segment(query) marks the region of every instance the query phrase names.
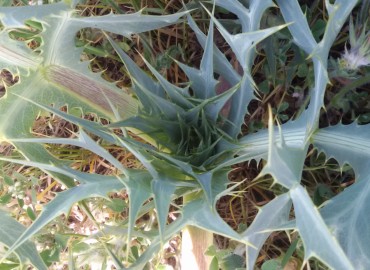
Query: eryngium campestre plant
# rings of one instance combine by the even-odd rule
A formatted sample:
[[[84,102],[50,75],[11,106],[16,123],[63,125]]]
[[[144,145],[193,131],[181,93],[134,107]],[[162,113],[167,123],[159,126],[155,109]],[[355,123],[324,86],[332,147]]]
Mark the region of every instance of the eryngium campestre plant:
[[[325,90],[328,83],[327,64],[329,51],[338,33],[357,2],[347,0],[325,1],[328,20],[323,38],[319,41],[315,40],[297,0],[276,0],[286,24],[260,30],[260,20],[266,10],[274,6],[272,1],[251,0],[248,5],[235,0],[217,0],[213,3],[233,13],[239,18],[241,33],[231,35],[210,11],[210,25],[207,36],[201,31],[187,12],[187,21],[205,50],[199,69],[178,63],[189,78],[189,85],[183,89],[170,83],[144,59],[154,78],[141,70],[106,33],[109,40],[131,76],[133,92],[137,100],[119,91],[88,71],[87,65],[79,62],[81,50],[74,47],[73,40],[76,31],[85,27],[92,27],[127,36],[132,33],[157,28],[174,22],[185,13],[155,17],[137,14],[82,18],[75,15],[72,8],[63,3],[37,7],[0,9],[1,18],[4,28],[1,34],[0,56],[2,67],[19,72],[20,82],[7,90],[7,95],[0,100],[0,139],[14,145],[25,156],[23,160],[1,158],[1,160],[40,168],[51,174],[68,187],[45,206],[40,215],[30,227],[14,231],[18,223],[5,214],[0,215],[7,226],[0,230],[0,240],[10,247],[5,257],[14,251],[23,263],[30,262],[39,269],[46,269],[30,240],[39,230],[57,216],[68,211],[73,204],[95,196],[104,196],[111,191],[125,189],[130,197],[129,222],[119,227],[120,235],[128,245],[105,246],[117,268],[142,269],[164,242],[187,226],[192,225],[236,240],[246,245],[247,269],[253,269],[259,251],[271,232],[282,230],[297,230],[304,244],[306,261],[314,256],[333,269],[370,269],[370,230],[366,213],[369,203],[369,126],[354,123],[348,126],[339,125],[318,129],[318,120]],[[287,26],[295,43],[313,62],[315,82],[310,92],[310,104],[297,118],[277,127],[270,116],[269,129],[239,137],[241,127],[249,102],[254,99],[254,85],[251,73],[257,43]],[[229,192],[227,176],[231,165],[239,162],[266,159],[261,175],[270,174],[276,182],[287,190],[262,208],[251,225],[240,234],[231,229],[214,210],[217,199]],[[319,209],[315,207],[308,194],[300,183],[304,161],[310,144],[342,164],[348,163],[355,169],[356,182]],[[44,144],[67,144],[82,147],[98,154],[116,167],[120,174],[113,176],[105,176],[82,173],[69,167],[67,162],[60,161],[45,150]],[[76,139],[48,138],[33,138],[29,131],[35,116],[44,109],[80,126]],[[6,32],[23,25],[24,19],[38,20],[43,25],[41,54],[35,54],[20,43],[10,39]],[[88,133],[131,151],[144,166],[145,170],[128,169],[90,137]],[[110,117],[111,122],[108,126],[90,122],[58,110],[58,106],[66,104],[70,107],[81,107],[88,111],[98,111],[103,115]],[[151,245],[130,265],[120,259],[120,253],[129,249],[131,238],[148,237]],[[157,210],[158,234],[154,237],[139,231],[135,226],[136,219],[153,208]],[[214,24],[231,48],[243,71],[239,74],[213,43]],[[179,207],[180,217],[170,224],[166,223],[170,204],[176,199],[188,196],[185,204]],[[221,94],[217,94],[215,73],[224,78],[232,87]],[[113,231],[108,225],[93,237],[97,239]],[[145,144],[133,138],[127,130],[147,140],[151,144]],[[225,115],[220,112],[228,100],[231,110]],[[122,128],[122,136],[112,132],[117,128]],[[288,219],[294,205],[294,220]],[[117,24],[122,24],[122,30],[117,32]],[[152,203],[143,204],[152,198]]]

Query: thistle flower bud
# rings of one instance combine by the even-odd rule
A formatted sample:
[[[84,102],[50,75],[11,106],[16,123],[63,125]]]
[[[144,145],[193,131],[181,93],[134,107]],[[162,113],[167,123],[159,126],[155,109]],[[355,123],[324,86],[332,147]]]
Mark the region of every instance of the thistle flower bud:
[[[370,63],[370,32],[366,33],[366,27],[364,26],[359,36],[356,36],[356,30],[351,17],[350,24],[350,50],[345,46],[345,51],[342,57],[339,61],[340,67],[345,69],[354,71],[358,69],[363,66],[368,66]]]

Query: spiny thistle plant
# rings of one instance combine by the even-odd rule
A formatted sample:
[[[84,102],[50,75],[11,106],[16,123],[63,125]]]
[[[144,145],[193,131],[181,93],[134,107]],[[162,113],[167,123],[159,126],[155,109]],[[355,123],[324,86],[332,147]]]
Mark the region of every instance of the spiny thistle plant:
[[[188,10],[177,14],[162,16],[135,14],[80,17],[74,12],[75,3],[63,2],[49,5],[21,7],[4,7],[0,9],[0,17],[3,27],[0,36],[0,66],[19,76],[19,82],[6,90],[5,96],[0,99],[0,140],[11,144],[23,155],[25,159],[0,158],[4,162],[10,162],[39,168],[54,177],[68,188],[47,204],[32,224],[25,228],[4,211],[0,211],[0,241],[8,247],[0,263],[14,262],[7,259],[13,252],[18,256],[20,265],[31,264],[38,269],[48,269],[31,240],[43,227],[77,203],[84,211],[90,212],[84,200],[94,197],[106,197],[109,192],[126,190],[129,196],[129,221],[115,227],[100,225],[100,231],[90,238],[98,240],[111,235],[124,241],[100,242],[117,269],[142,269],[170,238],[189,226],[219,234],[244,244],[246,248],[246,269],[253,269],[261,247],[272,232],[284,230],[297,230],[304,245],[304,262],[314,257],[332,269],[370,269],[370,230],[366,210],[369,203],[369,126],[356,123],[319,128],[318,122],[328,81],[327,68],[330,48],[357,2],[348,0],[325,1],[328,18],[324,35],[320,41],[316,41],[297,0],[276,0],[286,24],[260,30],[260,21],[265,11],[275,5],[271,0],[259,1],[216,0],[212,3],[238,16],[241,32],[232,35],[209,9],[210,22],[207,36],[200,30]],[[255,97],[255,86],[251,72],[255,57],[257,44],[285,27],[289,28],[294,43],[304,52],[314,68],[314,84],[310,92],[309,106],[293,120],[281,125],[275,125],[270,115],[269,129],[241,136],[241,128],[248,105]],[[181,18],[185,19],[195,33],[205,51],[199,69],[178,63],[189,79],[189,84],[183,88],[171,84],[147,61],[143,59],[152,76],[137,66],[109,35],[113,33],[127,37],[132,34],[159,28],[176,22]],[[251,160],[266,161],[260,176],[268,174],[272,176],[275,184],[282,187],[283,193],[261,208],[252,224],[243,233],[238,233],[229,227],[215,211],[216,200],[233,191],[227,178],[233,164]],[[305,159],[310,145],[342,164],[351,164],[356,174],[356,182],[318,209],[300,182]],[[124,64],[131,78],[133,96],[120,90],[89,71],[88,64],[79,60],[83,48],[76,48],[74,42],[76,32],[87,27],[97,28],[102,30]],[[94,152],[115,166],[118,171],[116,175],[106,176],[81,172],[70,167],[70,162],[56,158],[45,149],[48,144],[59,144],[75,146]],[[34,120],[40,112],[49,112],[77,125],[79,129],[75,139],[34,137],[30,131]],[[11,30],[24,27],[26,19],[38,22],[42,27],[40,34],[41,45],[37,52],[30,50],[24,43],[11,39],[8,34]],[[104,141],[126,149],[139,160],[145,169],[130,169],[125,167],[111,154],[100,145]],[[215,25],[233,52],[243,72],[237,72],[213,42]],[[109,118],[110,123],[105,125],[85,120],[71,113],[62,112],[59,108],[66,105],[70,111],[80,108],[82,113],[91,112]],[[142,230],[135,225],[137,220],[152,209],[156,211],[158,228],[150,232]],[[150,243],[146,250],[129,261],[132,239],[146,238]],[[221,76],[232,86],[220,95],[215,92],[218,80],[213,74]],[[179,217],[168,225],[167,220],[170,204],[178,207]],[[230,111],[226,114],[220,112],[230,102]],[[75,262],[71,251],[70,267]],[[184,199],[182,204],[175,203],[177,199]],[[100,138],[98,142],[92,136]]]

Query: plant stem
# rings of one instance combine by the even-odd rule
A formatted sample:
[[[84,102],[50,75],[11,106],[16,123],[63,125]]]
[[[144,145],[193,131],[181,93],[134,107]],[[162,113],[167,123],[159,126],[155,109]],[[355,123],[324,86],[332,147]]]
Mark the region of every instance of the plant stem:
[[[208,270],[212,259],[204,254],[207,248],[213,244],[213,233],[193,226],[186,226],[182,232],[181,260],[181,269],[204,270]],[[194,199],[198,194],[190,194],[185,196],[184,197],[184,204]]]
[[[182,239],[181,262],[181,269],[204,270],[208,270],[211,262],[211,258],[205,255],[204,253],[207,248],[213,244],[213,233],[198,228],[193,226],[187,226],[182,232]]]

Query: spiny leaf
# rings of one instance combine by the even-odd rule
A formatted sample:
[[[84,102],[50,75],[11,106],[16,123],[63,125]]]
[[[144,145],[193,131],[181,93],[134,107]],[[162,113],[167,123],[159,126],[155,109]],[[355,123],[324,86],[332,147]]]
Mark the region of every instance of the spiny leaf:
[[[260,1],[258,0],[250,0],[249,8],[250,24],[250,28],[247,28],[251,30],[259,29],[260,25],[261,19],[266,10],[271,7],[276,7],[275,3],[271,0]],[[285,22],[289,23],[288,21]]]
[[[249,68],[249,63],[252,59],[251,60],[252,55],[251,52],[257,44],[264,39],[287,26],[289,24],[269,28],[261,30],[255,31],[251,31],[233,35],[228,32],[217,19],[214,18],[213,15],[208,12],[214,21],[217,27],[225,39],[233,50],[238,60],[244,71],[247,71]]]
[[[309,196],[302,186],[297,185],[296,187],[292,188],[289,192],[293,202],[295,212],[297,228],[303,241],[305,249],[305,262],[311,257],[315,257],[319,259],[332,269],[345,270],[355,269],[345,254],[337,241],[330,232],[319,213],[319,212],[313,204]]]
[[[233,138],[237,138],[240,132],[242,124],[244,121],[244,116],[248,111],[248,105],[255,97],[254,93],[255,87],[254,81],[248,72],[244,72],[243,76],[240,82],[240,88],[233,96],[231,102],[231,106],[229,114],[223,130]],[[243,117],[240,116],[243,115]]]
[[[26,229],[24,226],[19,223],[14,219],[7,213],[0,209],[0,218],[1,222],[0,231],[0,242],[4,244],[9,247],[13,245],[19,237]],[[14,250],[20,260],[21,264],[26,264],[30,263],[38,269],[42,270],[46,270],[47,267],[42,260],[37,250],[35,245],[29,241],[27,241],[21,246]]]
[[[67,12],[48,18],[44,18],[45,23],[43,23],[45,30],[43,35],[44,41],[42,48],[45,55],[45,64],[69,65],[72,61],[77,64],[79,61],[79,56],[83,48],[75,48],[74,43],[75,34],[81,29],[89,27],[96,28],[113,33],[119,34],[124,36],[130,38],[131,34],[140,33],[163,27],[175,23],[180,18],[186,14],[186,12],[162,16],[143,15],[139,12],[131,14],[119,14],[117,15],[111,14],[103,16],[77,17],[71,12]]]
[[[124,118],[136,112],[137,108],[137,102],[131,97],[122,91],[117,89],[111,85],[101,81],[99,77],[94,78],[93,74],[79,73],[72,69],[63,67],[61,66],[53,65],[48,67],[43,71],[44,79],[48,81],[47,85],[59,91],[64,90],[64,95],[70,95],[70,98],[74,98],[82,103],[83,102],[91,108],[95,105],[95,111],[112,117],[113,113],[111,107],[112,104],[117,110],[120,116]],[[73,103],[67,100],[67,104],[72,107]],[[107,100],[108,98],[110,100],[111,104]]]
[[[171,100],[173,102],[180,106],[181,106],[185,109],[188,109],[193,107],[193,105],[188,99],[190,96],[188,92],[189,91],[189,87],[183,88],[185,89],[176,86],[167,81],[146,59],[142,57],[143,60],[150,70],[154,75],[163,88],[164,89]]]
[[[311,98],[308,110],[310,115],[309,122],[310,129],[308,133],[311,133],[318,126],[318,122],[320,110],[323,106],[323,99],[326,87],[329,82],[327,71],[327,62],[329,51],[339,31],[343,25],[350,12],[358,1],[336,1],[333,7],[330,3],[328,7],[330,12],[329,21],[322,40],[318,45],[315,40],[309,27],[306,19],[299,5],[298,1],[294,0],[285,1],[277,0],[278,3],[286,22],[294,22],[289,27],[295,41],[303,50],[313,58],[315,77],[315,85],[311,92],[312,97]]]
[[[171,151],[171,152],[176,151],[179,141],[181,137],[181,133],[179,127],[179,121],[172,121],[161,118],[157,118],[148,116],[141,114],[143,115],[131,117],[127,119],[109,124],[107,127],[111,128],[124,127],[130,130],[139,136],[143,136],[150,137],[156,144],[151,143],[156,146],[158,149],[163,150],[162,148],[163,146]]]
[[[153,179],[152,184],[152,190],[155,203],[157,212],[157,217],[159,228],[159,232],[162,244],[166,243],[165,242],[165,226],[166,226],[169,209],[172,198],[171,199],[172,195],[176,189],[176,184],[172,179],[160,174],[158,179]]]
[[[248,134],[240,139],[237,144],[225,141],[221,141],[220,146],[222,150],[233,148],[237,151],[239,156],[234,160],[238,162],[255,159],[257,160],[262,159],[268,160],[268,153],[271,140],[270,138],[278,145],[285,144],[290,149],[302,149],[309,143],[313,133],[309,134],[308,131],[312,129],[308,125],[311,116],[307,110],[305,110],[298,119],[287,122],[278,127],[269,125],[269,129],[273,129],[271,132],[264,129],[252,134]]]
[[[23,43],[13,40],[9,38],[9,34],[4,30],[0,32],[0,69],[7,69],[14,74],[19,73],[17,72],[21,72],[26,75],[29,69],[36,69],[37,65],[41,62],[42,58],[32,53],[30,49]]]
[[[221,110],[234,94],[238,91],[242,91],[240,88],[240,84],[236,84],[236,85],[232,87],[228,90],[222,93],[211,98],[206,99],[203,103],[198,106],[203,106],[204,103],[204,109],[208,117],[215,123],[219,117]]]
[[[216,211],[210,211],[209,206],[207,202],[203,200],[195,200],[185,205],[182,211],[182,218],[187,221],[187,225],[192,225],[205,230],[225,236],[232,239],[239,240],[239,234],[234,231],[218,214]]]
[[[269,124],[269,147],[268,154],[267,163],[262,170],[261,175],[270,174],[274,177],[274,180],[282,185],[287,188],[291,188],[300,182],[302,170],[304,163],[305,158],[308,145],[301,148],[288,147],[285,142],[284,136],[280,132],[280,143],[277,143],[274,133],[274,128],[272,122],[272,115],[270,109]]]
[[[214,60],[213,58],[214,64],[214,70],[225,78],[232,85],[236,84],[240,81],[240,77],[238,73],[236,72],[223,53],[215,46],[214,46],[213,50],[214,56],[213,54]],[[207,36],[199,29],[194,20],[190,15],[191,14],[187,14],[187,20],[189,25],[195,33],[199,42],[204,49],[206,45]]]
[[[47,16],[51,14],[56,14],[64,11],[71,10],[65,3],[61,2],[57,3],[45,5],[30,6],[16,7],[0,7],[0,19],[5,29],[16,28],[25,28],[26,26],[24,25],[25,21],[31,19],[42,20]]]
[[[90,180],[90,175],[86,174],[80,174],[81,179],[85,183],[62,192],[58,193],[56,197],[45,206],[42,212],[32,225],[25,230],[17,240],[12,245],[4,256],[5,259],[10,254],[28,240],[47,224],[61,214],[66,214],[72,206],[73,204],[90,197],[106,197],[108,192],[124,188],[121,182],[118,181],[116,177],[99,176],[101,181],[96,181],[95,177]]]
[[[208,78],[207,82],[204,77],[205,75],[205,71],[190,67],[180,62],[176,61],[176,62],[185,73],[190,80],[190,86],[193,91],[194,91],[194,95],[195,97],[200,99],[204,98],[206,94],[209,92],[211,96],[213,91],[209,90],[213,88],[214,89],[217,83],[217,82],[213,77],[213,72],[212,75],[212,79]],[[206,91],[208,89],[207,93]]]
[[[333,198],[329,201],[320,209],[320,213],[325,222],[333,233],[345,253],[352,263],[355,269],[368,269],[370,266],[370,259],[368,255],[370,251],[369,240],[370,242],[370,229],[368,219],[368,215],[370,204],[370,193],[369,174],[362,177],[355,183]]]
[[[136,87],[136,93],[138,93],[139,98],[141,97],[140,101],[143,101],[143,105],[147,105],[142,107],[142,109],[146,114],[156,116],[160,116],[166,118],[164,119],[172,120],[176,119],[178,114],[181,114],[185,111],[181,107],[176,104],[171,102],[166,99],[159,96],[155,94],[148,89],[138,81],[136,79],[132,78]]]
[[[255,98],[254,93],[255,85],[250,73],[250,71],[255,55],[254,48],[257,43],[285,26],[276,27],[257,31],[263,12],[269,7],[273,5],[271,1],[251,1],[249,12],[242,8],[236,3],[227,2],[226,6],[236,12],[239,16],[243,16],[244,18],[238,18],[242,21],[243,30],[242,34],[232,35],[216,20],[214,20],[219,30],[232,49],[244,72],[241,82],[241,89],[235,93],[231,101],[231,109],[226,123],[224,129],[231,137],[235,138],[239,135],[244,118],[244,116],[247,112],[247,107],[251,100]],[[247,13],[249,21],[245,19],[244,13]]]
[[[66,113],[60,110],[50,106],[44,105],[38,102],[36,102],[21,96],[19,96],[20,98],[25,100],[30,103],[48,112],[50,112],[72,123],[82,127],[105,140],[109,142],[113,143],[117,140],[115,139],[116,135],[111,134],[110,130],[99,123],[83,119],[84,118],[77,117],[71,114]],[[18,137],[12,137],[11,136],[12,140],[14,140]]]
[[[292,34],[294,42],[300,46],[309,56],[313,52],[317,45],[306,19],[297,0],[277,0],[279,7],[286,22],[293,22],[288,27]]]
[[[205,201],[201,200],[195,200],[188,203],[181,211],[182,215],[169,225],[166,228],[164,236],[164,240],[167,241],[174,235],[182,230],[186,225],[191,225],[222,235],[226,236],[233,239],[238,240],[240,236],[227,225],[219,216],[216,212],[210,211],[208,205]],[[131,267],[134,267],[131,269],[141,269],[147,260],[150,259],[154,252],[158,252],[161,242],[160,237],[155,238],[149,247],[142,255]]]
[[[13,143],[17,142],[30,143],[36,143],[61,144],[72,145],[80,147],[89,150],[98,155],[102,157],[108,161],[123,173],[127,171],[120,162],[116,159],[106,150],[100,146],[94,141],[82,130],[80,130],[78,139],[53,138],[31,138],[11,139],[7,139]]]
[[[326,61],[316,57],[313,60],[314,65],[315,85],[313,89],[311,89],[311,94],[310,103],[307,111],[309,115],[307,123],[308,129],[308,133],[311,133],[317,128],[321,109],[324,105],[324,98],[326,87],[329,82],[328,74],[326,68]]]
[[[252,224],[248,228],[248,229],[241,234],[242,239],[246,242],[251,244],[252,246],[247,245],[247,249],[246,253],[247,257],[247,269],[253,269],[258,255],[263,244],[275,228],[287,222],[289,218],[290,209],[292,204],[288,193],[279,196],[264,206],[260,209]]]
[[[207,99],[212,97],[216,94],[215,91],[215,81],[213,73],[214,73],[214,67],[213,55],[214,41],[213,43],[214,37],[214,23],[212,19],[211,19],[204,51],[203,56],[201,60],[200,67],[200,74],[203,78],[204,83],[202,92],[199,92],[197,96],[203,99]],[[213,5],[212,15],[214,13],[215,5]]]
[[[220,6],[235,14],[240,20],[240,22],[242,26],[242,32],[246,32],[254,28],[251,28],[251,19],[250,12],[240,1],[226,0],[215,0],[216,5]],[[271,2],[269,1],[256,1],[261,3],[264,2]]]
[[[120,107],[120,114],[124,115],[129,112],[136,112],[137,104],[133,98],[119,90],[114,86],[106,82],[96,74],[91,73],[88,69],[88,64],[79,61],[82,48],[76,48],[74,42],[76,32],[85,27],[94,27],[128,36],[136,31],[140,32],[167,25],[175,22],[186,13],[164,16],[165,17],[147,16],[138,13],[127,15],[111,15],[89,18],[75,17],[72,10],[48,17],[43,15],[41,23],[44,29],[42,33],[43,39],[41,50],[42,62],[36,62],[33,68],[38,70],[20,78],[20,83],[8,89],[7,95],[0,99],[0,139],[5,141],[7,137],[15,138],[29,137],[32,124],[40,110],[28,101],[35,100],[39,103],[49,104],[53,103],[57,107],[63,106],[67,104],[69,108],[76,107],[81,107],[86,111],[94,112],[99,111],[104,115],[112,117],[111,106],[105,97],[109,98],[114,106]],[[31,153],[44,152],[40,146],[35,145],[31,148],[27,144],[17,143],[17,147],[28,159],[44,161],[48,159],[53,159],[49,154],[35,156]],[[21,16],[16,14],[20,11],[16,11],[14,17],[19,23]],[[5,64],[13,59],[10,53],[6,59]],[[143,22],[139,27],[133,22],[139,20]],[[34,57],[35,53],[30,51],[30,57]],[[13,121],[9,116],[14,118],[22,121]],[[124,27],[116,27],[120,22]],[[5,10],[12,12],[13,8]],[[50,4],[50,8],[55,6]],[[38,10],[48,10],[47,8]]]
[[[133,234],[133,229],[137,218],[141,208],[144,203],[152,196],[150,188],[151,180],[152,182],[152,177],[147,173],[141,172],[132,172],[128,178],[123,178],[118,175],[118,179],[126,186],[129,197],[129,214],[127,236],[127,254],[128,256],[131,244],[131,238]]]
[[[133,89],[136,90],[136,93],[142,104],[145,107],[149,105],[147,101],[145,96],[141,95],[140,89],[137,89],[135,82],[140,82],[143,87],[152,91],[156,95],[160,97],[164,97],[165,93],[163,89],[160,84],[152,80],[144,71],[140,69],[137,65],[118,45],[106,34],[108,40],[124,64],[131,78],[134,79],[133,84]]]
[[[325,153],[328,158],[332,157],[338,161],[341,166],[347,163],[352,166],[356,174],[356,179],[362,179],[370,173],[369,169],[370,167],[370,125],[358,125],[355,121],[349,125],[338,124],[334,126],[330,126],[319,130],[314,136],[313,139],[314,146],[318,148],[318,150]]]
[[[331,47],[343,25],[351,12],[356,5],[358,1],[336,0],[334,4],[330,4],[329,0],[324,2],[329,12],[329,19],[327,23],[323,39],[321,40],[320,45],[322,50],[323,58],[328,54]]]

